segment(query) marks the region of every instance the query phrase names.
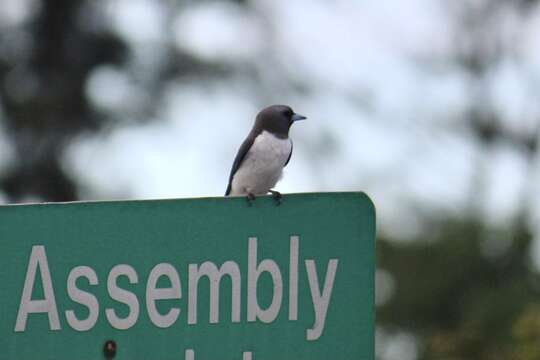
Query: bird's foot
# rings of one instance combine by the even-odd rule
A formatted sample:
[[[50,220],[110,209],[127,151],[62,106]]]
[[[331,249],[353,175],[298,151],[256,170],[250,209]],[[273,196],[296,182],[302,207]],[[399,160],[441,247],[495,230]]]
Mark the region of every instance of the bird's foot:
[[[251,207],[253,204],[254,199],[255,201],[255,195],[252,193],[247,193],[246,199],[249,207]]]
[[[269,191],[272,195],[273,198],[276,203],[276,207],[277,206],[281,205],[282,201],[282,194],[280,192],[273,190],[269,190]]]

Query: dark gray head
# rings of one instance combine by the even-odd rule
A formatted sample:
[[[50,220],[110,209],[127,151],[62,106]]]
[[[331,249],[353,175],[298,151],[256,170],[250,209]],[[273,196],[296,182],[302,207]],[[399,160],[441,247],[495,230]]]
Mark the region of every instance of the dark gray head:
[[[281,105],[272,105],[260,111],[256,118],[255,129],[262,131],[263,130],[269,131],[279,137],[286,138],[288,137],[290,126],[296,121],[306,119],[306,117],[295,113],[289,106]]]

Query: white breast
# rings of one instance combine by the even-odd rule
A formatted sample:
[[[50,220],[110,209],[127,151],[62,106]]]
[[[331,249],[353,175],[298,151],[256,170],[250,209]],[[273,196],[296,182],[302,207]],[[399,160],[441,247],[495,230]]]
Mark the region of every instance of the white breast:
[[[266,194],[270,189],[274,187],[281,177],[283,168],[292,150],[292,144],[290,139],[281,139],[268,132],[264,131],[255,139],[253,144],[233,178],[231,195],[240,195],[250,193],[257,195],[262,194]]]

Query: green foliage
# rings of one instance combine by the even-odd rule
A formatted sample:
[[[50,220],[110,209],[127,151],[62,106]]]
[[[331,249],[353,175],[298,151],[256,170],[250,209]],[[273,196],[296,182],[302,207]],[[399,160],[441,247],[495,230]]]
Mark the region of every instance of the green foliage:
[[[421,345],[420,359],[462,360],[469,359],[540,359],[540,307],[531,305],[537,301],[539,295],[534,285],[538,275],[527,265],[529,261],[529,247],[533,238],[524,226],[517,226],[512,230],[491,230],[475,221],[467,222],[453,221],[442,225],[436,233],[429,234],[413,243],[404,244],[392,242],[383,238],[378,241],[378,266],[390,272],[395,280],[396,288],[392,299],[378,309],[378,324],[388,329],[398,329],[410,332],[417,336]],[[490,247],[503,250],[491,252]]]
[[[514,350],[511,358],[525,360],[533,360],[540,359],[540,304],[531,304],[524,310],[515,323],[512,330],[514,345]]]

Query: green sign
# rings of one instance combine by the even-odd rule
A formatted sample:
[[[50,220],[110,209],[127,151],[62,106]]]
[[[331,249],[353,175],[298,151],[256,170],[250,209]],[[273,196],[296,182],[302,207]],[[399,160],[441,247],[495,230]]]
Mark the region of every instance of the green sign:
[[[280,207],[269,197],[257,198],[250,208],[244,198],[221,198],[0,206],[0,358],[25,360],[104,359],[104,343],[111,339],[116,345],[116,359],[189,360],[337,360],[374,359],[374,251],[375,219],[374,208],[368,197],[361,193],[286,194]]]

